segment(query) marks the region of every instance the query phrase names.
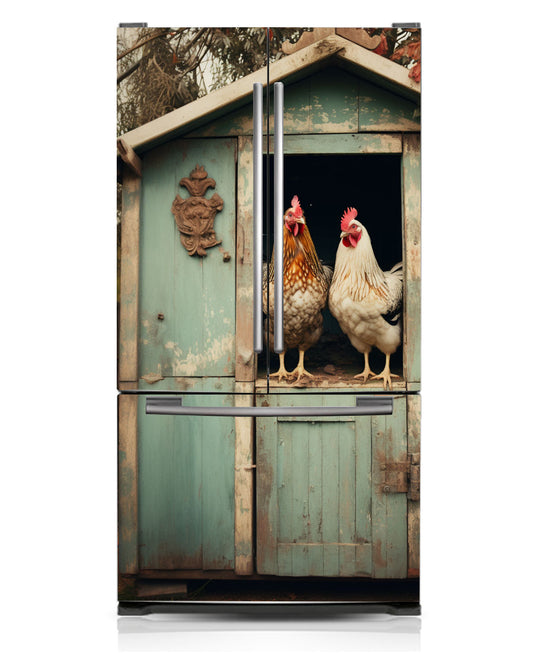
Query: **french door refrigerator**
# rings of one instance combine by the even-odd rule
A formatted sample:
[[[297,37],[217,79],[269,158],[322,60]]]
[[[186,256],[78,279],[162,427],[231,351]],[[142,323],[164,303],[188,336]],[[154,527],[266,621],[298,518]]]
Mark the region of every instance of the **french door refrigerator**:
[[[245,609],[275,606],[408,613],[419,613],[420,302],[420,30],[413,24],[384,29],[329,28],[301,29],[122,29],[122,51],[137,59],[126,64],[152,81],[159,74],[184,82],[183,43],[189,47],[189,63],[206,34],[221,47],[206,59],[193,99],[124,133],[118,140],[121,199],[119,272],[118,425],[118,597],[120,614],[202,608]],[[246,66],[234,68],[223,86],[213,83],[224,61],[224,48]],[[250,38],[256,39],[254,58],[249,56]]]

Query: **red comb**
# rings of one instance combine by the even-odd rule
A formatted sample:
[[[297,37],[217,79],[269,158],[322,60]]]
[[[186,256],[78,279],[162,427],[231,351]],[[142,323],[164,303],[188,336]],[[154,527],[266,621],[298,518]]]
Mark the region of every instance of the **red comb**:
[[[355,219],[358,212],[354,207],[346,209],[341,219],[341,231],[347,231],[349,226],[350,222]]]
[[[293,210],[294,216],[297,218],[301,218],[303,214],[303,211],[300,205],[299,197],[295,195],[292,199],[291,204],[291,206]]]

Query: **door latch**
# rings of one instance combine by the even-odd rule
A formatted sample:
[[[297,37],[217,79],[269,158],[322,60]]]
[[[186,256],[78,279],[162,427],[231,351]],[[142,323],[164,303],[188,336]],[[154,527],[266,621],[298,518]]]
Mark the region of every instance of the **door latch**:
[[[381,487],[381,491],[386,494],[393,493],[406,493],[409,500],[420,500],[420,453],[408,453],[408,461],[402,462],[390,462],[381,464],[380,469],[382,474]]]

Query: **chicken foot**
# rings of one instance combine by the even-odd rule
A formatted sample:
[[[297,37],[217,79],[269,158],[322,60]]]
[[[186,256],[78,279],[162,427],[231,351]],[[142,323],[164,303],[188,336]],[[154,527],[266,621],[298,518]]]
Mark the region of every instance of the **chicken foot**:
[[[314,380],[313,375],[304,369],[304,360],[305,350],[299,349],[299,361],[297,366],[290,374],[290,378],[296,378],[296,383],[299,383],[303,376],[307,376]]]
[[[390,365],[389,367],[390,359],[390,354],[386,354],[386,359],[385,366],[382,372],[379,374],[371,377],[371,380],[383,379],[383,384],[385,389],[387,389],[387,385],[390,390],[392,390],[392,383],[391,378],[397,378],[399,379],[402,378],[398,375],[390,373]]]
[[[280,365],[278,371],[270,374],[270,378],[277,377],[279,382],[282,379],[288,379],[293,374],[286,371],[284,363],[285,353],[285,350],[279,354],[279,359]]]
[[[354,376],[354,379],[362,379],[365,384],[369,376],[375,376],[374,372],[370,370],[369,363],[369,352],[364,352],[365,364],[364,371]]]

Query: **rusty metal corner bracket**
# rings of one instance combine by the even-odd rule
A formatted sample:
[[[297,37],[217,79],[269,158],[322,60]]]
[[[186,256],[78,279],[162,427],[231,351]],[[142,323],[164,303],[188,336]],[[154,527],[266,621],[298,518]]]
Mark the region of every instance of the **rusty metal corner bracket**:
[[[409,500],[416,501],[420,499],[420,453],[410,453],[408,456],[408,461],[400,462],[389,462],[380,464],[380,469],[383,475],[381,483],[381,491],[386,494],[393,493],[406,493]]]

